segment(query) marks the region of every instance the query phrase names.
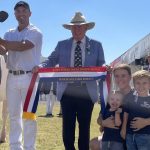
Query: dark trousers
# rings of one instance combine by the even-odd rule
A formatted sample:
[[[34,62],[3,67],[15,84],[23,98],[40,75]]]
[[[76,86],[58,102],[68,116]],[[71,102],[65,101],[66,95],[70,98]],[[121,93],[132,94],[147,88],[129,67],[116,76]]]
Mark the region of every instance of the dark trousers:
[[[127,140],[123,140],[123,144],[124,150],[127,150],[126,141]]]
[[[72,87],[74,86],[68,86],[61,100],[61,104],[63,117],[63,140],[65,148],[65,150],[75,150],[74,143],[75,139],[75,135],[76,119],[77,119],[79,125],[79,129],[78,146],[79,150],[89,150],[90,131],[90,125],[92,112],[94,104],[92,102],[87,90],[86,86],[76,87],[78,86]]]

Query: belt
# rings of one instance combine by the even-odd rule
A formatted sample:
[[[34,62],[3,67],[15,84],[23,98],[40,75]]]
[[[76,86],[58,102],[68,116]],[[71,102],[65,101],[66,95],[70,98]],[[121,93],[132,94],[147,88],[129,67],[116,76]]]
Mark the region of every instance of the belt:
[[[86,83],[79,82],[76,82],[72,83],[68,83],[68,86],[81,87],[87,86],[86,85]]]
[[[9,70],[9,74],[10,73],[14,75],[21,75],[29,73],[31,73],[31,71],[27,71],[19,70],[15,71]]]

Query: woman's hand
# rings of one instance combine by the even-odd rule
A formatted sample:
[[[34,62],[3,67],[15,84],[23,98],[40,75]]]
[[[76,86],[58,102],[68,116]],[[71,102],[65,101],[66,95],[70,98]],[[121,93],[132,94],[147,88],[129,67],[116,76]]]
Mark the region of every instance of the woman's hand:
[[[114,117],[112,116],[102,121],[102,126],[105,127],[110,128],[119,129],[119,128],[115,126],[115,124]]]

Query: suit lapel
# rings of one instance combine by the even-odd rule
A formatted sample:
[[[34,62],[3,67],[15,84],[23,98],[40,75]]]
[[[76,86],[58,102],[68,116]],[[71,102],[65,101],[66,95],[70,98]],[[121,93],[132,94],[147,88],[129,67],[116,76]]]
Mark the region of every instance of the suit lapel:
[[[66,64],[69,68],[71,64],[71,54],[72,46],[73,38],[72,38],[68,39],[68,41],[66,47],[66,58],[63,59],[66,59]]]
[[[88,64],[88,58],[89,60],[88,56],[88,52],[87,52],[89,48],[90,50],[90,40],[86,35],[86,39],[85,52],[85,59],[84,66],[87,66]]]

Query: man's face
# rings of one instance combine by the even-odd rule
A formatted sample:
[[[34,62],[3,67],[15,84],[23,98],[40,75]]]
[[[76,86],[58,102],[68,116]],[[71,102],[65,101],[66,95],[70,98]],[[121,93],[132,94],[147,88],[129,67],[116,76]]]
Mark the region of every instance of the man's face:
[[[130,85],[131,76],[129,74],[127,70],[123,69],[119,69],[115,71],[114,74],[115,82],[119,88],[120,89],[122,90],[128,88]]]
[[[78,41],[82,40],[85,35],[85,34],[87,30],[87,25],[74,25],[74,27],[73,25],[71,29],[73,38]]]
[[[137,91],[139,96],[147,96],[150,89],[150,80],[146,77],[141,77],[143,78],[139,78],[134,81],[134,87],[136,91]]]
[[[19,24],[27,24],[29,22],[29,18],[31,15],[31,14],[30,10],[29,10],[22,6],[18,7],[15,11],[15,16]]]

